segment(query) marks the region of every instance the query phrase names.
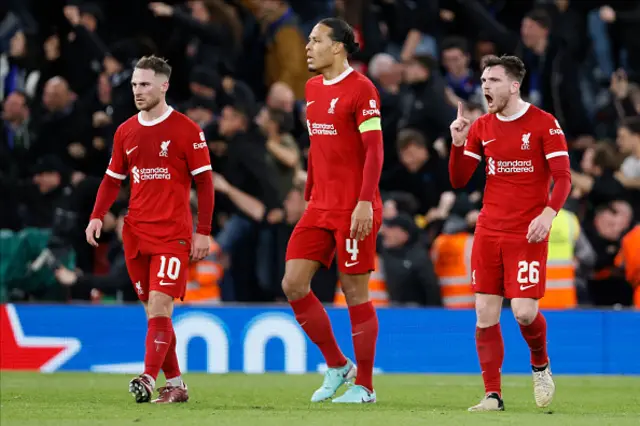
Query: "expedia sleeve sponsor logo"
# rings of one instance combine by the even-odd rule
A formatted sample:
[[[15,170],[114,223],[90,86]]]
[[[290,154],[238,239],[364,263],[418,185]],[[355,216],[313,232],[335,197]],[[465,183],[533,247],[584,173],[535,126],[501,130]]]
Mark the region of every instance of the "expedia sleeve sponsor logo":
[[[562,135],[565,133],[561,130],[563,129],[549,129],[550,136],[551,135]]]
[[[207,147],[207,143],[206,142],[203,142],[199,143],[193,143],[193,149],[195,150],[202,149]]]
[[[311,135],[337,135],[338,133],[333,124],[329,123],[312,123],[308,121],[307,123],[310,136]]]

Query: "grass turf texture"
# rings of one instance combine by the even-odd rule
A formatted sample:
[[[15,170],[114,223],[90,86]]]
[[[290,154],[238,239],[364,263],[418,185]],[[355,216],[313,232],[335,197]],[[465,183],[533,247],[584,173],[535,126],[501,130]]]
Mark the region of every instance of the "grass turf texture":
[[[312,405],[308,400],[323,378],[319,375],[247,375],[237,374],[221,375],[185,374],[191,397],[189,403],[164,406],[136,403],[127,391],[131,376],[84,373],[63,373],[47,374],[10,372],[2,371],[0,375],[0,422],[1,426],[92,425],[214,425],[264,426],[293,424],[298,425],[402,425],[516,425],[521,426],[622,425],[640,425],[640,377],[599,377],[556,376],[557,393],[553,403],[547,410],[538,409],[534,404],[531,376],[505,376],[503,388],[506,411],[499,413],[467,413],[467,408],[480,400],[483,388],[479,376],[423,375],[386,375],[374,377],[379,403],[367,405],[340,405],[329,402]],[[345,391],[343,386],[338,395]]]

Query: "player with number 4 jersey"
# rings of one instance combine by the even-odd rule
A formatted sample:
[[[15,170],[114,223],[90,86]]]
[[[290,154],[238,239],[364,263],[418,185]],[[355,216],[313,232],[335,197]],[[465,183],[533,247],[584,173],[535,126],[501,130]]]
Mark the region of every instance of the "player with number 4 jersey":
[[[174,299],[184,297],[190,260],[198,261],[208,254],[214,198],[212,169],[207,145],[201,130],[193,121],[168,106],[165,100],[171,68],[163,59],[153,56],[140,59],[134,70],[131,82],[136,105],[140,112],[122,124],[115,133],[111,160],[99,189],[91,219],[86,231],[87,241],[95,247],[101,231],[103,218],[117,197],[121,181],[130,176],[130,197],[128,211],[122,233],[126,264],[134,288],[144,305],[148,320],[148,328],[145,345],[144,373],[130,381],[129,390],[138,402],[150,402],[154,391],[156,378],[162,368],[168,383],[159,389],[159,397],[151,402],[160,403],[186,402],[188,398],[187,388],[181,378],[176,351],[176,338],[171,321]],[[194,234],[190,204],[190,194],[192,179],[196,181],[198,200],[198,224]]]
[[[499,323],[503,297],[510,299],[513,312],[531,352],[535,402],[540,407],[547,407],[553,399],[555,388],[550,369],[546,343],[546,320],[538,310],[538,300],[545,295],[548,236],[553,219],[564,204],[571,190],[571,181],[567,145],[558,121],[551,115],[522,100],[520,96],[520,85],[525,74],[524,64],[519,58],[512,56],[488,57],[483,67],[482,88],[490,111],[472,124],[464,117],[460,105],[457,119],[450,125],[453,143],[449,166],[451,183],[454,188],[464,187],[481,160],[485,160],[487,177],[482,209],[477,223],[471,259],[473,289],[476,294],[476,345],[485,387],[485,397],[469,411],[491,411],[504,409],[501,387],[501,369],[504,356],[504,347]],[[549,198],[549,190],[552,178],[555,185]]]
[[[311,400],[317,402],[332,398],[340,386],[354,378],[356,384],[332,402],[341,403],[370,403],[376,400],[372,377],[378,327],[377,316],[368,294],[369,274],[375,268],[376,236],[381,223],[381,201],[378,187],[383,161],[383,148],[378,93],[371,81],[348,65],[347,56],[357,50],[353,29],[343,20],[328,18],[319,22],[311,32],[307,46],[308,69],[321,73],[306,83],[307,125],[311,143],[305,192],[308,207],[292,233],[287,250],[283,289],[302,328],[323,353],[328,368],[322,386],[312,395]],[[310,288],[311,278],[321,266],[329,267],[335,256],[349,311],[357,367],[343,355],[335,340],[327,313]]]

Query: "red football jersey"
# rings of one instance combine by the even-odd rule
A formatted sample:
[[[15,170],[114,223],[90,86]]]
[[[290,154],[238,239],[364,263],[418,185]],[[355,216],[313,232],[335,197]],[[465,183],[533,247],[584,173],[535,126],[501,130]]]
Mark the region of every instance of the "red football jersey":
[[[551,179],[551,173],[548,163],[549,159],[560,156],[568,156],[566,140],[558,122],[552,115],[528,103],[522,111],[510,117],[505,117],[498,114],[486,114],[475,121],[471,126],[465,146],[464,154],[479,160],[484,156],[486,164],[486,184],[483,201],[483,206],[478,219],[477,226],[486,229],[526,235],[530,222],[541,213],[548,203]]]
[[[308,80],[305,90],[307,110],[307,124],[310,137],[310,162],[309,169],[313,183],[309,207],[325,210],[353,210],[357,204],[363,180],[363,172],[365,160],[365,150],[359,129],[361,124],[371,118],[380,117],[379,95],[373,83],[365,76],[349,67],[344,73],[332,80],[324,80],[322,76],[316,76]],[[379,188],[372,202],[373,209],[381,208]]]
[[[207,145],[203,133],[197,124],[184,115],[170,108],[165,114],[153,121],[144,121],[139,113],[119,126],[115,134],[112,155],[106,174],[123,181],[130,174],[130,186],[131,190],[128,214],[125,220],[137,237],[153,242],[164,242],[182,240],[190,243],[193,231],[190,195],[192,176],[212,169]]]

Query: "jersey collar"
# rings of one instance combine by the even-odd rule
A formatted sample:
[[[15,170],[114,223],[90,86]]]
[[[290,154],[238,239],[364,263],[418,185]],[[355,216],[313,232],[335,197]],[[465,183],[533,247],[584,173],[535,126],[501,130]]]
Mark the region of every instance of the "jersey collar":
[[[354,71],[352,67],[349,66],[345,71],[338,76],[330,80],[327,80],[323,78],[323,81],[324,85],[333,85],[338,83],[346,78],[350,73]]]
[[[523,108],[518,112],[510,116],[505,116],[500,114],[496,114],[497,118],[501,121],[506,122],[514,121],[522,117],[528,110],[530,106],[530,103],[526,102]]]
[[[142,116],[141,112],[138,113],[138,120],[141,125],[149,127],[149,126],[153,126],[162,122],[167,119],[172,112],[173,112],[173,108],[169,107],[165,113],[159,117],[153,120],[149,121],[143,119]]]

